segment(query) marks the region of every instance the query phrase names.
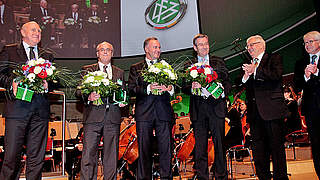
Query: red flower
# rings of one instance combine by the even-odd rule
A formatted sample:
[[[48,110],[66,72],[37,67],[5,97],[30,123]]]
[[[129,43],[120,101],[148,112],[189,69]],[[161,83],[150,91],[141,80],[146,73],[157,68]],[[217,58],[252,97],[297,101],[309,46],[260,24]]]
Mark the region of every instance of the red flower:
[[[197,70],[199,74],[200,73],[204,73],[204,69],[202,68],[201,68]]]
[[[218,75],[214,70],[212,76],[213,80],[214,80],[218,79]]]
[[[33,65],[31,68],[30,66],[29,73],[34,73],[34,69],[35,67]]]
[[[46,71],[42,70],[38,75],[38,77],[43,79],[47,77],[47,75]]]
[[[25,71],[29,68],[29,65],[24,65],[23,67],[22,65],[22,70]]]
[[[213,76],[210,74],[208,74],[205,80],[206,80],[207,83],[211,83],[213,80]]]
[[[195,66],[193,66],[190,70],[190,71],[195,70],[198,68]]]

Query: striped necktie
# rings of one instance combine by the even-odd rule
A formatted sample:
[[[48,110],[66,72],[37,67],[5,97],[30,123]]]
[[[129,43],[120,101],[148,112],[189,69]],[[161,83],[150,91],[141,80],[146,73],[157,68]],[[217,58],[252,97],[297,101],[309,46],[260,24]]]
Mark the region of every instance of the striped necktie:
[[[315,64],[316,58],[317,60],[317,55],[313,55],[311,58],[311,64]]]

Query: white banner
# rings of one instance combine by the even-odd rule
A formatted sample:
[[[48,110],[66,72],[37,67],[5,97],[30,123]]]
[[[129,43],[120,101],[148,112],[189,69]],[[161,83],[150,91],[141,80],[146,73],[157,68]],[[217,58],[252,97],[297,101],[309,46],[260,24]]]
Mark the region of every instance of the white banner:
[[[158,38],[160,42],[162,52],[183,49],[192,47],[192,38],[199,33],[199,27],[197,7],[197,0],[121,0],[121,56],[131,56],[144,54],[143,43],[146,38],[153,36]]]

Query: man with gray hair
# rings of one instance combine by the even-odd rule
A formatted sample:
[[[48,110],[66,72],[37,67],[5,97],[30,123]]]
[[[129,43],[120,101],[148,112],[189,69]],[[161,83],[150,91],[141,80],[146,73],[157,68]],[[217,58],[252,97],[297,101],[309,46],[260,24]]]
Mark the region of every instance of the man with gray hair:
[[[120,126],[121,121],[120,120],[121,116],[120,107],[124,107],[124,104],[111,104],[111,99],[108,97],[101,97],[101,98],[104,103],[101,105],[94,105],[93,102],[99,99],[101,95],[97,92],[92,92],[88,96],[82,95],[85,104],[84,117],[84,129],[83,146],[81,165],[81,180],[92,180],[97,179],[98,155],[98,146],[102,136],[103,138],[103,167],[104,179],[112,180],[112,179],[116,180],[117,174],[117,163],[118,159]],[[96,49],[96,54],[98,58],[98,62],[94,64],[82,67],[82,69],[85,73],[97,71],[103,71],[108,74],[108,78],[114,82],[122,81],[122,88],[124,88],[124,71],[117,67],[111,64],[111,59],[113,55],[113,46],[107,42],[101,42]]]
[[[270,170],[270,156],[272,157],[273,169],[273,179],[280,180],[288,180],[287,173],[286,158],[284,144],[284,118],[288,111],[284,103],[284,97],[282,87],[282,75],[283,71],[282,58],[279,54],[270,54],[265,52],[266,44],[263,38],[259,35],[248,37],[246,49],[252,58],[251,62],[242,65],[242,69],[245,71],[241,81],[246,85],[247,109],[247,121],[250,125],[253,142],[253,153],[257,175],[260,180],[270,180],[272,177]]]
[[[294,78],[295,88],[299,93],[303,89],[303,94],[301,108],[302,113],[305,117],[307,125],[307,130],[311,141],[312,153],[314,164],[315,170],[319,178],[320,176],[320,133],[319,129],[320,123],[319,119],[320,115],[320,82],[319,73],[320,65],[319,67],[320,47],[320,33],[317,31],[311,31],[303,36],[305,50],[307,54],[304,58],[296,63]]]

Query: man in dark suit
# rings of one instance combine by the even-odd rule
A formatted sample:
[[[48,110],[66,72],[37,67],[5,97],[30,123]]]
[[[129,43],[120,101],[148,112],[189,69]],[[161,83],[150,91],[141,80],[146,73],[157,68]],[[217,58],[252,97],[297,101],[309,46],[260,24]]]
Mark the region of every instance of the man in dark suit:
[[[190,98],[190,108],[189,106],[190,117],[195,136],[195,141],[194,158],[195,162],[194,167],[195,172],[194,179],[209,179],[208,164],[208,151],[207,153],[208,145],[209,131],[211,132],[215,153],[214,157],[215,175],[216,179],[227,179],[227,175],[225,151],[223,147],[223,141],[225,134],[226,99],[225,98],[231,87],[231,84],[229,80],[228,71],[222,58],[215,56],[209,56],[209,39],[207,35],[203,34],[198,34],[193,39],[193,45],[194,49],[197,53],[197,58],[193,59],[192,62],[188,62],[185,64],[186,68],[190,67],[193,63],[201,63],[205,65],[210,65],[217,74],[224,88],[224,93],[221,98],[216,99],[211,96],[207,98],[202,94],[199,96],[190,94],[193,88],[202,88],[199,82],[192,82],[192,85],[188,85],[183,88],[184,92],[191,95]]]
[[[250,125],[253,142],[253,153],[257,175],[259,179],[266,180],[270,180],[272,177],[270,170],[270,155],[272,156],[273,170],[273,179],[282,180],[288,180],[287,173],[286,158],[284,146],[284,117],[286,116],[287,112],[286,106],[284,102],[284,98],[282,86],[282,75],[283,71],[282,58],[279,54],[269,54],[265,52],[266,44],[262,37],[258,35],[247,38],[247,49],[250,55],[253,59],[251,62],[242,66],[244,73],[242,80],[246,87],[246,97],[248,102],[247,107],[247,120]]]
[[[71,6],[71,10],[67,12],[64,18],[64,23],[66,19],[70,18],[74,19],[75,24],[73,25],[66,25],[65,23],[65,28],[63,42],[63,48],[80,48],[80,47],[82,40],[82,29],[83,23],[82,25],[83,17],[83,16],[79,10],[79,5],[74,3]],[[70,51],[70,49],[67,49],[65,50]]]
[[[160,179],[172,179],[171,160],[171,125],[173,118],[173,111],[170,102],[170,95],[173,95],[174,89],[172,85],[167,87],[156,83],[150,84],[144,81],[141,72],[144,69],[158,61],[161,53],[159,41],[154,37],[145,39],[144,44],[144,48],[146,55],[145,59],[131,66],[130,69],[128,83],[129,89],[132,95],[136,96],[135,109],[136,130],[138,139],[139,153],[137,173],[137,179],[152,179],[152,149],[153,131],[155,128],[155,134],[158,144],[158,150],[160,157]],[[153,95],[149,92],[156,88],[164,93],[161,95]]]
[[[4,0],[0,0],[0,41],[5,39],[5,43],[8,44],[13,43],[14,41],[15,27],[15,23],[12,8],[11,8],[5,4]]]
[[[51,37],[54,37],[54,22],[48,22],[43,18],[56,18],[56,16],[53,10],[49,8],[48,9],[48,5],[47,0],[40,0],[40,1],[39,5],[33,6],[31,7],[30,20],[30,21],[34,21],[38,23],[42,30],[42,39],[41,43],[42,47],[47,47],[50,45]]]
[[[90,9],[87,11],[85,19],[86,23],[85,26],[86,32],[88,36],[88,48],[91,49],[95,47],[99,42],[99,38],[101,40],[102,26],[103,21],[104,21],[103,17],[103,13],[102,10],[101,12],[97,3],[93,2],[91,5]],[[98,18],[102,21],[100,22],[94,22],[90,21],[90,18]]]
[[[101,97],[100,96],[98,93],[93,92],[87,97],[83,97],[86,104],[84,115],[84,136],[83,143],[84,147],[82,152],[81,173],[81,179],[88,180],[97,179],[98,153],[98,146],[101,138],[103,135],[103,163],[104,179],[112,179],[116,180],[117,174],[117,166],[119,145],[120,121],[121,116],[120,107],[124,107],[124,104],[110,104],[111,100],[110,97],[102,97],[104,104],[98,106],[91,103]],[[124,72],[119,68],[111,64],[111,59],[113,55],[113,46],[106,42],[101,42],[96,49],[97,51],[98,63],[82,67],[85,72],[102,71],[108,73],[108,78],[115,82],[122,81],[122,88],[124,88]]]
[[[19,177],[19,173],[22,149],[24,144],[26,145],[26,152],[27,156],[26,165],[26,179],[41,180],[41,173],[44,162],[45,151],[48,131],[49,113],[49,103],[47,98],[47,94],[34,94],[31,102],[14,99],[17,91],[17,82],[13,81],[15,77],[12,72],[14,68],[8,63],[25,63],[34,55],[36,59],[40,57],[52,61],[53,59],[53,55],[39,48],[38,45],[41,39],[41,30],[39,26],[36,22],[28,22],[22,26],[21,32],[22,36],[22,44],[6,45],[0,54],[0,61],[8,66],[0,71],[0,86],[6,88],[8,93],[7,98],[5,116],[5,156],[3,165],[0,176],[0,180],[11,180]],[[43,84],[45,89],[48,89],[48,84],[45,80]]]
[[[320,81],[319,74],[320,40],[320,33],[317,31],[311,31],[303,36],[305,49],[308,54],[305,58],[297,62],[296,65],[294,78],[295,88],[299,93],[303,89],[303,94],[301,108],[302,113],[305,117],[307,125],[307,129],[311,141],[312,153],[314,164],[315,169],[319,178],[320,176],[320,133],[319,128],[320,124],[319,120],[320,114]]]

